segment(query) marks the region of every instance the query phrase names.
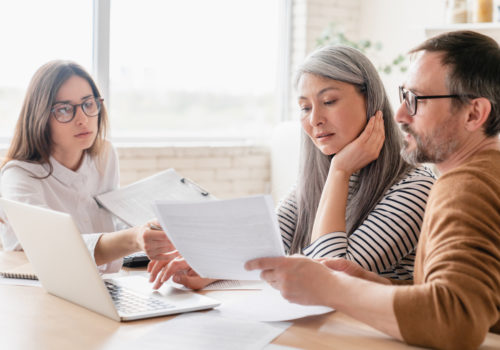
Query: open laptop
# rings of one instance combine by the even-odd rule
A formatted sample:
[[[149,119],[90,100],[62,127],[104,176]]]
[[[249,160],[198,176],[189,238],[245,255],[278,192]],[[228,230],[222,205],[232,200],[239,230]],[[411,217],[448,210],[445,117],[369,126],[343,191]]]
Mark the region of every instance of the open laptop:
[[[48,209],[0,198],[0,205],[3,209],[31,264],[42,285],[49,293],[79,305],[117,321],[127,321],[212,308],[221,303],[205,296],[189,291],[182,291],[165,284],[158,292],[154,292],[144,276],[130,276],[113,279],[102,279],[76,225],[70,215]]]

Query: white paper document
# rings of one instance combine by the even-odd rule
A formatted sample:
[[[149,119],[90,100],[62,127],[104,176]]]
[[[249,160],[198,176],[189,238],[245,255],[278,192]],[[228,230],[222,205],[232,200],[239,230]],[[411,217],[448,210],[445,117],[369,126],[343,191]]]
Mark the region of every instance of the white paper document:
[[[265,350],[301,350],[298,348],[287,346],[285,346],[277,344],[268,344],[262,349]]]
[[[267,287],[261,290],[253,292],[249,295],[240,299],[222,303],[215,311],[219,312],[221,316],[233,319],[240,319],[271,322],[276,321],[285,321],[315,315],[323,314],[334,310],[331,308],[323,306],[309,306],[292,303],[281,296],[280,292],[270,287]]]
[[[180,253],[194,270],[202,277],[220,279],[247,280],[258,280],[260,271],[245,271],[244,266],[245,262],[255,258],[284,256],[284,249],[277,218],[274,211],[274,204],[270,196],[264,195],[234,199],[198,202],[155,201],[155,209],[158,218],[169,238]]]
[[[128,345],[125,349],[147,349],[151,350],[160,349],[171,349],[208,350],[212,349],[221,350],[254,350],[263,348],[292,324],[288,323],[269,324],[253,321],[231,320],[208,313],[192,313],[184,314],[162,323],[154,328],[136,341]]]
[[[248,281],[240,280],[217,280],[202,288],[202,290],[206,291],[229,290],[259,290],[265,288],[267,284],[263,281],[259,280],[252,280]],[[170,278],[166,283],[171,285],[176,288],[184,290],[193,290],[183,285],[174,282]]]
[[[203,290],[259,290],[265,288],[266,284],[264,281],[258,280],[252,280],[248,281],[242,280],[218,280],[203,288]]]
[[[206,191],[190,180],[182,177],[173,169],[169,169],[113,191],[96,196],[97,202],[127,224],[131,226],[135,226],[144,224],[155,217],[153,206],[154,200],[175,200],[204,201],[216,199]]]

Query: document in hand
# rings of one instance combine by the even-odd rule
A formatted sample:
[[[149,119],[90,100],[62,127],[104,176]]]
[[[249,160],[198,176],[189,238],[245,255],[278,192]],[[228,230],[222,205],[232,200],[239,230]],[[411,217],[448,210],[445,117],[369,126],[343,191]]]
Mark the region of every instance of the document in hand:
[[[174,200],[205,201],[215,199],[209,193],[190,180],[182,177],[173,169],[169,169],[159,173],[118,189],[98,195],[95,198],[98,203],[130,226],[134,226],[141,225],[154,218],[153,202],[156,200]]]
[[[269,257],[284,256],[284,250],[273,202],[269,195],[260,195],[228,200],[221,200],[198,202],[155,201],[155,209],[159,220],[163,228],[174,245],[189,264],[200,276],[208,278],[246,280],[258,280],[260,271],[246,271],[243,264],[249,260],[261,257]]]

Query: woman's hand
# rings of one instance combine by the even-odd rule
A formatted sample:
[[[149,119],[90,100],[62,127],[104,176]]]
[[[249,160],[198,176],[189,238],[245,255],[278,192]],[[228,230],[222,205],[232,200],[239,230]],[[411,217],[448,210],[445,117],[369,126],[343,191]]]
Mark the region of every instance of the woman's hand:
[[[377,111],[375,115],[371,117],[362,133],[357,138],[347,145],[334,156],[330,167],[330,171],[334,170],[343,172],[349,176],[378,158],[379,155],[384,143],[385,137],[384,125],[382,113],[381,111]]]
[[[195,290],[200,289],[215,281],[215,279],[201,278],[178,253],[177,256],[171,260],[165,260],[151,261],[148,267],[148,272],[150,272],[150,282],[156,281],[152,289],[158,289],[171,277],[173,277],[173,281]]]
[[[354,277],[355,277],[383,284],[391,284],[389,280],[376,274],[376,273],[366,270],[356,263],[342,258],[321,258],[319,259],[314,259],[332,270],[342,272]]]
[[[152,260],[156,260],[161,259],[162,254],[169,253],[176,250],[175,248],[163,230],[156,228],[161,228],[160,224],[155,219],[142,226],[138,226],[136,229],[136,240],[139,248],[146,253],[148,257]]]
[[[337,153],[336,153],[331,162],[328,176],[326,180],[317,210],[311,235],[311,242],[315,241],[323,235],[333,232],[346,232],[346,210],[349,188],[349,180],[351,175],[374,160],[378,157],[383,146],[385,136],[383,120],[381,111],[377,111],[376,115],[371,117],[362,133],[354,140]]]

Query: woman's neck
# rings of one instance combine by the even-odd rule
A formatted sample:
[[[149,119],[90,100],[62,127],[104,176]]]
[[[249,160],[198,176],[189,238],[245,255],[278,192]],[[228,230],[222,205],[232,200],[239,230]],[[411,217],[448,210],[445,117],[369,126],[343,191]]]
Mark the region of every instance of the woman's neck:
[[[84,151],[80,151],[77,153],[71,153],[73,154],[66,153],[62,154],[57,152],[53,152],[52,157],[55,159],[62,165],[71,170],[74,171],[78,170],[83,160],[84,155]]]

